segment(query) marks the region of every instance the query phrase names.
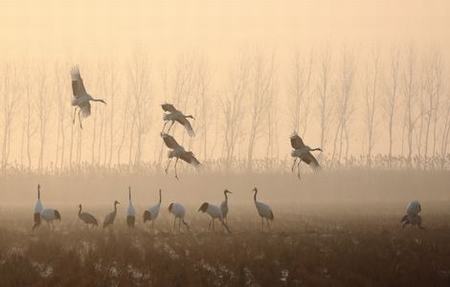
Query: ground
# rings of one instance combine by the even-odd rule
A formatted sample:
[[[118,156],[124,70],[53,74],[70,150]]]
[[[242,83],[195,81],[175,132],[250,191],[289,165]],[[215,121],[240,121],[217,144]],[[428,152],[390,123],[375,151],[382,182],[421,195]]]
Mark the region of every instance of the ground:
[[[382,217],[373,212],[344,208],[318,214],[313,212],[317,207],[301,212],[280,212],[276,215],[271,231],[261,232],[256,212],[251,209],[240,209],[230,222],[233,234],[227,234],[218,226],[216,232],[207,231],[208,219],[201,215],[192,216],[190,221],[191,231],[170,231],[171,219],[168,214],[163,214],[153,230],[140,222],[135,229],[127,229],[124,218],[118,218],[112,229],[88,228],[74,218],[65,218],[52,232],[45,224],[35,232],[31,232],[32,216],[21,210],[14,220],[5,220],[11,212],[2,211],[0,230],[0,276],[1,286],[450,286],[450,229],[448,223],[448,213],[434,209],[432,214],[424,218],[426,229],[409,228],[401,229],[397,215],[389,210]],[[62,210],[63,216],[70,212]]]
[[[0,286],[263,286],[450,286],[450,172],[444,171],[350,169],[325,171],[317,174],[306,173],[300,181],[291,172],[263,174],[183,174],[180,181],[164,174],[127,176],[114,174],[49,176],[29,175],[3,176],[0,181]],[[230,201],[229,223],[232,233],[227,235],[217,223],[216,232],[208,231],[208,216],[197,211],[203,201],[219,204],[225,188],[231,190]],[[45,207],[58,208],[63,220],[52,230],[45,224],[32,233],[33,213],[37,183],[41,184],[41,197]],[[77,220],[78,204],[82,203],[85,210],[94,214],[101,221],[111,211],[114,200],[120,200],[116,222],[110,229],[88,228]],[[408,202],[416,199],[421,201],[424,230],[412,227],[401,228],[400,222]],[[252,188],[256,185],[259,191],[257,199],[271,205],[275,216],[271,230],[262,232],[259,218],[254,206]],[[186,220],[191,227],[189,232],[171,230],[173,220],[167,209],[169,202],[183,203],[187,209]],[[158,188],[162,188],[162,203],[160,215],[153,229],[142,222],[142,212],[158,201]],[[128,186],[132,187],[134,205],[137,211],[136,228],[130,230],[126,225],[126,213],[128,201]]]

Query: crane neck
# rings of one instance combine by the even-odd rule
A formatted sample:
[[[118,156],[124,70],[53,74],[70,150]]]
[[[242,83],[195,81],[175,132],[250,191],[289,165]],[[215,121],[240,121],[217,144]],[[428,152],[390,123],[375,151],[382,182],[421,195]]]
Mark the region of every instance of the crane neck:
[[[79,209],[78,215],[81,215],[82,210],[82,206],[80,204]]]
[[[129,187],[129,202],[131,202],[131,187]]]
[[[257,200],[257,194],[258,190],[256,189],[255,188],[254,195],[254,199],[255,203]]]
[[[162,201],[161,192],[161,188],[159,191],[159,203],[160,205]]]
[[[228,200],[228,198],[226,190],[224,193],[226,203]]]

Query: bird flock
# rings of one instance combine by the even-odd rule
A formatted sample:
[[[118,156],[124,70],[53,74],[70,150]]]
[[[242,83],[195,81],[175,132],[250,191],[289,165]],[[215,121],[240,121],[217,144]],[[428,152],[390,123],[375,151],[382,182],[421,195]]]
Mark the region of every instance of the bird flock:
[[[163,117],[163,125],[160,135],[165,146],[169,149],[167,153],[168,161],[165,171],[166,175],[174,158],[174,176],[178,181],[177,164],[180,159],[198,169],[201,164],[192,151],[188,151],[181,145],[177,141],[169,132],[176,123],[182,125],[190,137],[195,137],[194,130],[189,119],[195,120],[194,116],[186,115],[171,104],[165,103],[161,105],[164,112]],[[86,91],[78,66],[74,66],[71,70],[71,75],[73,96],[71,103],[74,108],[73,124],[75,124],[77,113],[80,128],[83,129],[82,119],[91,115],[91,102],[107,103],[102,99],[94,98]],[[312,152],[317,151],[323,152],[320,147],[312,148],[304,144],[303,139],[295,132],[289,137],[292,149],[291,154],[294,160],[291,170],[293,174],[297,168],[297,176],[300,180],[300,165],[303,161],[315,172],[320,171],[321,167],[318,161]],[[216,219],[227,232],[231,233],[227,220],[229,211],[228,196],[231,192],[225,188],[224,193],[225,200],[218,206],[208,202],[203,202],[197,211],[207,214],[210,218],[208,229],[215,229]],[[54,229],[54,221],[61,221],[61,215],[58,210],[51,208],[45,208],[41,201],[41,188],[38,183],[37,190],[37,200],[34,207],[34,223],[32,230],[38,228],[44,220],[50,229]],[[254,187],[254,202],[257,213],[261,219],[261,230],[271,229],[271,223],[274,219],[273,211],[269,205],[257,200],[258,189]],[[413,201],[407,205],[406,213],[401,220],[403,228],[409,224],[423,229],[420,213],[422,208],[418,201]],[[176,230],[178,220],[178,232],[182,225],[189,231],[189,224],[185,221],[186,209],[182,204],[174,202],[169,204],[168,211],[174,216],[173,229]],[[146,209],[143,214],[143,223],[151,222],[152,229],[160,211],[162,199],[160,188],[158,203]],[[136,227],[136,210],[133,204],[131,187],[128,187],[128,204],[126,220],[128,228]],[[79,204],[78,218],[88,226],[93,227],[98,226],[98,221],[94,215],[83,210],[82,204]],[[116,218],[119,201],[115,200],[113,204],[113,211],[106,215],[103,222],[103,228],[113,226]]]
[[[227,233],[231,233],[227,218],[229,213],[228,200],[228,195],[233,193],[225,188],[224,193],[225,200],[219,205],[215,205],[208,202],[203,202],[197,211],[207,214],[210,218],[208,229],[215,231],[215,222],[217,219]],[[33,231],[41,225],[42,221],[46,221],[50,230],[54,230],[54,221],[61,221],[61,215],[58,210],[51,208],[44,208],[41,199],[41,187],[39,183],[37,186],[37,199],[34,208],[34,224],[32,228]],[[258,190],[255,186],[253,189],[253,198],[256,210],[261,220],[261,231],[271,231],[271,225],[274,218],[274,214],[271,207],[267,204],[257,199]],[[420,213],[422,210],[420,201],[414,200],[407,205],[406,214],[402,217],[400,222],[403,228],[409,224],[424,229]],[[191,226],[185,221],[186,209],[181,203],[173,202],[168,205],[168,211],[173,217],[173,230],[180,232],[183,225],[188,232]],[[159,215],[162,201],[162,192],[159,188],[159,201],[154,205],[144,210],[142,220],[145,225],[149,220],[151,223],[151,228],[154,229],[155,222]],[[129,202],[126,215],[126,223],[129,228],[134,228],[136,223],[136,210],[132,202],[132,197],[131,186],[128,189]],[[93,214],[83,210],[82,204],[79,204],[78,218],[90,228],[98,226],[98,220]],[[113,203],[113,211],[106,215],[103,222],[103,228],[107,228],[114,225],[117,214],[117,206],[121,203],[116,200]]]
[[[231,233],[231,230],[228,225],[227,220],[229,208],[228,205],[228,195],[232,192],[226,189],[224,191],[225,200],[219,205],[215,205],[207,202],[203,202],[197,211],[209,215],[210,219],[208,230],[215,230],[215,221],[218,220],[221,224],[226,232]],[[46,221],[50,229],[53,230],[54,226],[53,222],[56,220],[61,221],[61,216],[58,210],[50,208],[44,208],[41,199],[41,187],[38,183],[37,190],[37,198],[34,209],[34,224],[32,228],[33,231],[41,225],[42,220]],[[168,211],[173,217],[173,230],[181,231],[182,223],[189,232],[189,224],[185,221],[186,209],[181,203],[173,202],[168,205]],[[254,189],[254,201],[257,212],[261,219],[262,224],[260,229],[264,231],[264,220],[270,231],[270,223],[274,218],[273,212],[270,206],[257,200],[256,196],[258,191],[256,187]],[[142,218],[145,225],[149,220],[151,223],[151,228],[154,229],[154,224],[159,214],[162,201],[162,192],[159,188],[159,201],[154,205],[144,210]],[[98,219],[91,213],[84,211],[82,204],[78,204],[78,219],[85,223],[88,228],[98,227]],[[126,215],[126,223],[129,228],[134,228],[136,223],[136,211],[133,205],[131,187],[128,190],[129,202]],[[103,228],[107,228],[114,225],[118,209],[119,201],[115,200],[113,203],[113,211],[106,215],[103,222]]]
[[[161,105],[163,112],[163,126],[160,134],[164,144],[169,150],[167,154],[168,158],[167,166],[164,170],[167,175],[172,161],[175,158],[174,169],[175,178],[178,180],[177,166],[179,159],[199,169],[201,164],[192,151],[188,151],[181,145],[178,142],[170,132],[175,123],[182,125],[190,137],[194,137],[195,133],[193,128],[189,119],[195,120],[194,115],[186,115],[172,104],[166,103]],[[91,115],[91,102],[99,102],[106,104],[106,100],[94,98],[87,92],[82,78],[78,66],[71,68],[72,89],[73,95],[71,104],[74,108],[73,121],[75,125],[77,111],[80,128],[83,129],[82,121],[82,117],[85,118]],[[311,148],[305,144],[300,136],[295,132],[290,138],[292,149],[291,156],[295,159],[292,168],[292,173],[297,167],[297,177],[300,178],[300,163],[304,162],[308,165],[315,171],[320,170],[320,166],[317,160],[311,152],[314,151],[322,151],[322,148]],[[166,130],[167,125],[169,125],[168,129]]]

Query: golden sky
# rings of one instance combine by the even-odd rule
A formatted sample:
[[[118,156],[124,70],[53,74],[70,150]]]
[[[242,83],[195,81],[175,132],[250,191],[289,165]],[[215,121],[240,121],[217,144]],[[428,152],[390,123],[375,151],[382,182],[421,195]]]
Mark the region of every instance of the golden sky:
[[[364,45],[376,42],[388,43],[405,42],[433,43],[449,48],[450,34],[450,0],[401,0],[397,1],[381,0],[356,1],[352,0],[280,1],[251,0],[247,1],[147,1],[77,0],[73,1],[57,0],[0,0],[0,45],[3,57],[28,55],[50,57],[101,57],[106,55],[118,57],[140,45],[157,55],[168,55],[188,49],[200,49],[212,55],[235,51],[244,45],[268,46],[279,50],[299,46],[311,46],[325,42]]]

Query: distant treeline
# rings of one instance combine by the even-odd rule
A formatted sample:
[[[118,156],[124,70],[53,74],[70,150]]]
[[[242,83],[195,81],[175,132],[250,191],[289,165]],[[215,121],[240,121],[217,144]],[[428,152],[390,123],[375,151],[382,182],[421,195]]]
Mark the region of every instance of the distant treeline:
[[[295,129],[311,147],[321,146],[324,151],[319,157],[321,165],[332,168],[357,166],[383,168],[400,168],[447,169],[449,165],[450,99],[448,60],[439,48],[423,50],[410,45],[386,49],[379,48],[357,49],[324,47],[305,51],[294,51],[289,55],[279,55],[275,52],[266,50],[241,52],[225,64],[201,53],[184,53],[171,62],[153,58],[149,52],[137,51],[128,58],[73,63],[30,61],[0,63],[0,147],[1,169],[5,173],[25,172],[52,173],[86,172],[91,170],[119,172],[144,172],[160,169],[167,157],[159,135],[162,127],[161,103],[170,102],[183,111],[195,115],[194,127],[197,137],[189,139],[180,127],[175,127],[175,138],[188,149],[192,150],[207,169],[225,171],[289,170],[291,164],[289,136]],[[78,64],[88,92],[107,101],[107,106],[93,106],[92,114],[85,122],[84,130],[72,124],[70,69],[74,64]]]

